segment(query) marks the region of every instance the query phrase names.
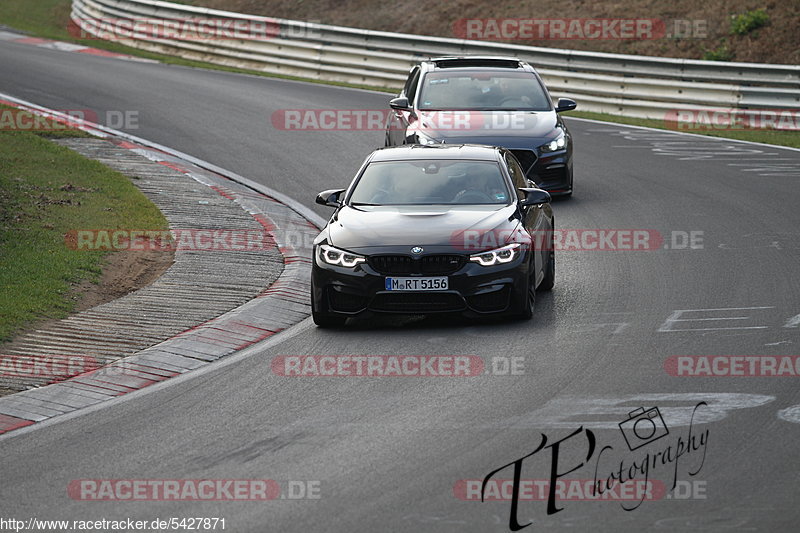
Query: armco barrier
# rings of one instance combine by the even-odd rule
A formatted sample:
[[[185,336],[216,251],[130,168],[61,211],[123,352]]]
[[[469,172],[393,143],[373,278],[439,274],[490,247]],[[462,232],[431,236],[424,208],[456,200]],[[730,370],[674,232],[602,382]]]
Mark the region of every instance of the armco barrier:
[[[72,20],[84,31],[94,35],[108,35],[108,27],[99,25],[104,20],[146,20],[153,24],[191,19],[205,19],[270,23],[274,33],[269,39],[169,39],[138,35],[135,39],[116,34],[120,42],[139,48],[212,63],[280,74],[380,87],[400,88],[409,68],[420,59],[433,56],[474,54],[515,56],[535,66],[555,97],[571,97],[580,101],[581,109],[634,117],[662,119],[666,112],[677,108],[700,109],[800,109],[800,66],[705,61],[589,52],[382,32],[255,16],[152,0],[73,0]]]

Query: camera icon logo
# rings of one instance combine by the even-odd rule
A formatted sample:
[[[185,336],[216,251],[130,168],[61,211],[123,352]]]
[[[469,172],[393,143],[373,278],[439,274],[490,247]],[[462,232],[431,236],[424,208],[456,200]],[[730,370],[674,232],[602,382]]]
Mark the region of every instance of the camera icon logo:
[[[630,450],[633,451],[644,445],[659,439],[669,434],[669,431],[664,422],[658,407],[653,407],[647,411],[642,407],[634,410],[629,413],[629,418],[619,424],[620,429]]]

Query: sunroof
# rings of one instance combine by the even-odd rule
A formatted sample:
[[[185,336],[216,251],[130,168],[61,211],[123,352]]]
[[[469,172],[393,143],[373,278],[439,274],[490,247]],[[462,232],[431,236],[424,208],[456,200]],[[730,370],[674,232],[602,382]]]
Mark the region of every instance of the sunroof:
[[[518,68],[520,64],[519,60],[509,59],[475,58],[450,58],[434,60],[434,64],[440,68],[473,67],[488,67],[511,68]]]

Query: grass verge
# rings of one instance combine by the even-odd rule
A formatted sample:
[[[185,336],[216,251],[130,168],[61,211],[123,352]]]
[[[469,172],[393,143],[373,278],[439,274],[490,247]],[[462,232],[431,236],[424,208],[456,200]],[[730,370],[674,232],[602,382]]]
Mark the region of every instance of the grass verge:
[[[88,136],[82,132],[69,130],[38,133],[0,130],[0,343],[10,340],[15,333],[39,319],[65,317],[73,310],[77,299],[71,288],[82,280],[98,281],[107,251],[74,251],[65,245],[65,234],[71,229],[116,228],[142,228],[165,229],[169,226],[160,211],[123,175],[50,141],[46,137]],[[0,105],[0,113],[6,113],[10,109]]]
[[[380,88],[337,82],[329,82],[299,77],[281,75],[217,65],[210,63],[187,60],[177,57],[153,53],[111,42],[93,39],[75,39],[68,29],[71,0],[2,0],[3,4],[0,13],[0,23],[29,33],[35,36],[78,43],[115,52],[153,59],[169,64],[285,79],[339,86],[367,89],[393,93],[398,92],[393,89]],[[730,131],[680,130],[717,137],[735,139],[800,148],[800,132],[755,130]],[[638,119],[600,113],[576,111],[569,114],[577,117],[670,130],[662,120]]]

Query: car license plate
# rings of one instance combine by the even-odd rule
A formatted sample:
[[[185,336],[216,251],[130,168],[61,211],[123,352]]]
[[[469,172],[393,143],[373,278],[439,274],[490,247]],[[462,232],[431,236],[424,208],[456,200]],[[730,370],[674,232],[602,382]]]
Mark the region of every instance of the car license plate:
[[[448,277],[422,277],[418,278],[394,277],[387,277],[385,280],[385,289],[388,291],[439,291],[448,289]]]

